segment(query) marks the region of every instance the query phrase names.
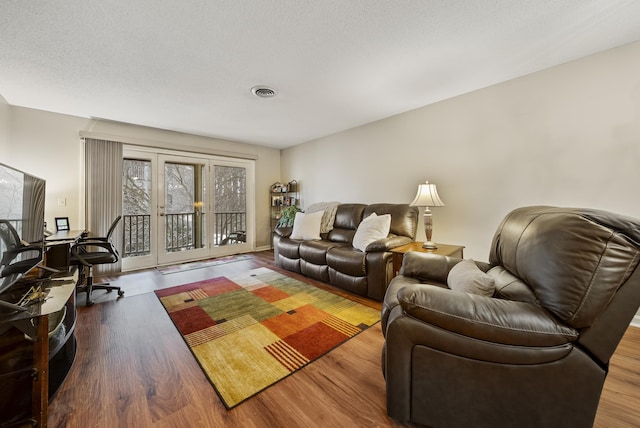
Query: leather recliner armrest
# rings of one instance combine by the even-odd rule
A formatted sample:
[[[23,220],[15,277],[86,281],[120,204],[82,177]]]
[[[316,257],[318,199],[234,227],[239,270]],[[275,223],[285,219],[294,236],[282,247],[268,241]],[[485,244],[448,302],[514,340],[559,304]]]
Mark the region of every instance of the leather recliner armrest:
[[[406,277],[402,275],[398,275],[391,280],[385,294],[381,309],[381,323],[383,335],[386,335],[386,331],[391,312],[400,306],[397,295],[399,290],[403,287],[410,284],[420,284],[420,280],[416,278]]]
[[[449,271],[458,263],[464,259],[445,256],[431,253],[415,252],[407,252],[403,258],[403,262],[399,274],[411,277],[419,278],[425,281],[446,284]],[[486,263],[473,261],[483,272],[487,272],[492,266]]]
[[[281,237],[285,237],[285,238],[290,236],[292,232],[293,228],[293,227],[288,226],[286,227],[276,227],[274,230],[274,231],[277,235]]]
[[[573,342],[578,339],[578,331],[561,323],[542,307],[529,303],[512,301],[455,291],[449,289],[420,284],[413,284],[401,288],[397,295],[399,303],[407,315],[451,332],[489,342],[519,346],[555,346]]]
[[[393,236],[378,240],[377,240],[369,244],[366,249],[366,252],[383,252],[392,250],[392,249],[412,242],[411,238],[404,236]]]

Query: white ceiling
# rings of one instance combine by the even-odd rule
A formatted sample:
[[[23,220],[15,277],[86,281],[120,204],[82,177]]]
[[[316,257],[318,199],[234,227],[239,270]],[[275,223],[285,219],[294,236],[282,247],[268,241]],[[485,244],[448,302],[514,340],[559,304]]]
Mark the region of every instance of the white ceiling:
[[[93,117],[281,148],[305,142],[611,48],[640,40],[640,0],[172,0],[2,0],[0,7],[0,94],[9,104],[84,117]],[[277,98],[257,99],[249,89],[256,85],[266,85],[278,90]]]

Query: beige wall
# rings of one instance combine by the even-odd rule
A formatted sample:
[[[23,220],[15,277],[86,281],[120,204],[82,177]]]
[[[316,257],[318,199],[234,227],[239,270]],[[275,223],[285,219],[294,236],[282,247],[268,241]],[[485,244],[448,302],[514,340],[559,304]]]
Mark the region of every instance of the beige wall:
[[[10,107],[4,98],[0,94],[0,162],[5,162],[8,150],[9,143],[10,115]]]
[[[8,143],[0,143],[0,152],[3,162],[47,180],[46,220],[51,227],[55,216],[69,216],[72,227],[84,228],[84,216],[82,186],[83,151],[79,132],[88,132],[124,140],[135,141],[148,145],[156,142],[176,150],[182,149],[239,153],[256,157],[256,247],[261,248],[269,246],[269,190],[272,183],[280,180],[280,150],[173,132],[119,123],[94,120],[13,106],[3,106],[0,102],[0,126],[8,124]],[[58,207],[58,199],[66,199],[66,206]],[[3,120],[3,115],[8,116],[8,120]]]
[[[301,183],[303,205],[318,201],[333,200],[368,203],[377,202],[409,203],[413,198],[418,184],[426,180],[437,184],[439,193],[446,206],[432,209],[434,217],[434,241],[466,245],[465,256],[486,262],[491,239],[498,223],[511,209],[526,205],[542,204],[598,208],[640,217],[640,202],[636,196],[640,178],[640,42],[589,57],[308,143],[283,150],[282,156],[282,176],[296,179]],[[421,226],[418,237],[425,237]]]
[[[50,230],[55,230],[54,218],[58,216],[69,217],[72,228],[79,229],[84,228],[83,210],[80,205],[82,203],[80,182],[81,178],[81,142],[77,132],[90,121],[82,118],[11,106],[11,112],[9,148],[6,163],[14,167],[46,180],[45,219]],[[66,206],[60,208],[57,204],[58,199],[66,199]]]

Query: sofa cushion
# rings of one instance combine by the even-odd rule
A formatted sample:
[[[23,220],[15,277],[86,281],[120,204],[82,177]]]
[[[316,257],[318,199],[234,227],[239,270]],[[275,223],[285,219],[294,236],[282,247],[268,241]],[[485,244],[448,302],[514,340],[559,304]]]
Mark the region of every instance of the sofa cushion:
[[[322,240],[312,240],[301,242],[299,251],[300,253],[300,257],[310,263],[317,265],[327,265],[327,252],[334,247],[348,244],[338,243]]]
[[[363,204],[342,204],[337,207],[333,230],[328,235],[327,239],[336,242],[351,243],[356,230],[363,218],[363,212],[366,206]]]
[[[364,252],[369,244],[375,241],[388,237],[391,220],[391,216],[388,214],[378,216],[376,213],[372,213],[360,223],[355,233],[352,244],[354,248]]]
[[[325,282],[330,282],[329,267],[325,264],[320,265],[311,263],[304,259],[300,259],[300,271],[303,275]]]
[[[300,258],[299,248],[302,241],[297,240],[293,240],[285,238],[279,240],[277,244],[278,246],[278,250],[279,254],[287,258],[292,259],[296,259]]]
[[[447,278],[447,285],[452,290],[487,296],[493,296],[495,289],[495,283],[493,278],[478,268],[473,260],[462,260],[454,266],[449,272]]]
[[[297,212],[294,219],[293,230],[291,234],[291,239],[314,240],[320,240],[320,226],[323,214],[323,212],[318,212],[306,214],[307,213]]]
[[[355,277],[338,271],[330,267],[329,266],[328,271],[330,283],[347,291],[360,295],[366,296],[369,285],[367,276]],[[351,251],[355,251],[352,248]]]
[[[294,272],[301,273],[301,266],[300,268],[301,259],[298,258],[292,259],[285,257],[281,254],[279,254],[277,262],[279,266],[287,270]]]
[[[366,264],[366,253],[356,250],[350,246],[342,246],[332,248],[328,251],[326,259],[329,266],[337,271],[354,277],[365,276],[367,275]]]

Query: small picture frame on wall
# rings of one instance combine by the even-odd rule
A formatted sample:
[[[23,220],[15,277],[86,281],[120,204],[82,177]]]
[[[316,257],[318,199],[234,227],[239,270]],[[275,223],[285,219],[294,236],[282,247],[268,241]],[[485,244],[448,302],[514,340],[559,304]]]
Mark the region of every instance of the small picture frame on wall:
[[[56,231],[68,231],[70,230],[68,217],[55,217]]]

